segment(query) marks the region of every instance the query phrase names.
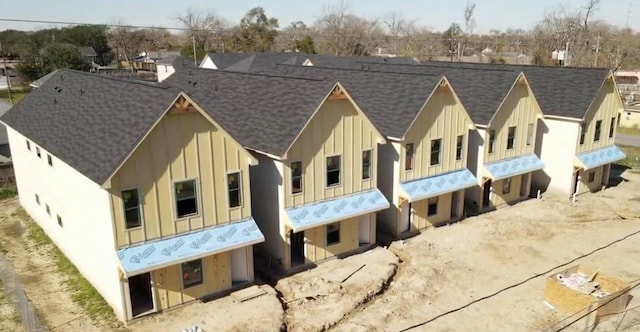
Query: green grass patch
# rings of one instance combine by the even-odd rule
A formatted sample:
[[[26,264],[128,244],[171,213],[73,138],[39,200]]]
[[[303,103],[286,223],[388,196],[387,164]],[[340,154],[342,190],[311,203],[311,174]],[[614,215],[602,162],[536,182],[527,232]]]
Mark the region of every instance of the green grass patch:
[[[617,162],[617,164],[625,166],[631,168],[640,168],[640,147],[626,146],[620,146],[619,144],[620,149],[626,154],[626,158]]]
[[[65,283],[71,294],[71,299],[78,305],[85,310],[91,319],[96,322],[112,324],[118,323],[112,309],[93,286],[87,281],[70,261],[55,245],[46,234],[28,215],[21,207],[13,214],[24,219],[28,227],[27,236],[36,246],[41,247],[47,246],[53,248],[49,252],[52,256],[58,270],[65,278]]]
[[[14,104],[15,104],[24,98],[30,91],[29,89],[25,88],[12,88],[11,92],[11,96]],[[8,90],[0,90],[0,99],[2,99],[8,102],[11,102],[9,97],[9,93]]]
[[[617,134],[621,135],[625,135],[640,136],[640,129],[636,128],[632,128],[618,127],[617,130]]]
[[[0,187],[0,200],[3,200],[12,198],[17,196],[18,194],[17,187],[13,185],[8,186]]]

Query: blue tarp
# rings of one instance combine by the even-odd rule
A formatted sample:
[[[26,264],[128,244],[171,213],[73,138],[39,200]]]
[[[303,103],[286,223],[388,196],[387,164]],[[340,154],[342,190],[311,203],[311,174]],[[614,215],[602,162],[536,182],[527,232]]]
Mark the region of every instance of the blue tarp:
[[[255,244],[264,241],[264,237],[253,218],[245,220],[172,237],[129,247],[118,250],[118,256],[126,276],[130,276],[150,271],[167,266],[182,263],[190,260]]]
[[[436,175],[422,179],[406,182],[401,184],[401,187],[408,197],[409,202],[412,202],[456,191],[478,185],[478,181],[468,169],[463,169],[443,174]]]
[[[521,156],[502,160],[495,162],[484,164],[485,168],[490,174],[492,180],[499,180],[526,173],[532,172],[538,170],[543,169],[545,165],[535,154],[528,154],[530,155]]]
[[[626,158],[625,153],[615,145],[609,146],[582,153],[576,155],[580,167],[582,167],[586,170],[590,169],[607,164]]]
[[[286,210],[290,225],[296,233],[297,232],[365,214],[374,212],[385,209],[389,207],[389,203],[381,192],[377,188],[369,191],[359,193],[352,195],[329,199],[319,202],[291,208]]]

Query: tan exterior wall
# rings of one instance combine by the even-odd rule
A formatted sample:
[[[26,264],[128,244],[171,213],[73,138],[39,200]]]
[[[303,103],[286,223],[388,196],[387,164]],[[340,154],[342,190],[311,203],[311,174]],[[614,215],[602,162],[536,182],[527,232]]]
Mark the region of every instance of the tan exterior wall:
[[[458,170],[466,166],[468,148],[469,130],[475,126],[461,104],[456,99],[450,87],[439,87],[427,102],[411,127],[407,132],[405,139],[401,147],[400,156],[400,181],[403,182]],[[431,139],[442,139],[439,165],[430,166]],[[413,170],[405,171],[406,143],[414,143]],[[464,135],[461,161],[456,159],[456,153],[457,139],[458,135]]]
[[[248,153],[198,112],[179,114],[167,114],[142,142],[130,157],[113,177],[110,188],[116,231],[117,245],[120,247],[155,239],[167,237],[186,232],[250,217],[251,212]],[[180,219],[176,218],[173,182],[196,178],[197,190],[198,214]],[[121,191],[138,187],[142,209],[142,226],[126,231]],[[241,172],[242,204],[237,208],[229,208],[227,187],[227,172]]]
[[[495,206],[499,206],[505,204],[510,204],[518,201],[521,197],[520,192],[521,194],[522,175],[518,175],[511,178],[511,186],[509,194],[503,194],[504,184],[505,180],[492,181],[493,195],[492,193],[491,203]]]
[[[412,207],[415,211],[412,217],[412,226],[411,224],[412,231],[415,229],[421,230],[429,227],[438,226],[444,224],[451,219],[452,193],[448,193],[436,197],[437,201],[437,214],[432,216],[427,216],[429,199],[420,200],[412,203]]]
[[[175,265],[151,272],[155,287],[155,294],[156,308],[165,309],[188,302],[219,291],[232,287],[230,264],[230,255],[228,251],[217,255],[209,256],[203,258],[203,283],[183,290],[181,264]]]
[[[359,246],[359,228],[358,217],[355,218],[347,219],[340,221],[340,243],[329,246],[326,245],[326,226],[323,226],[310,229],[304,231],[306,240],[305,248],[307,260],[311,262],[315,262],[357,249]],[[373,214],[371,218],[376,218]]]
[[[585,171],[581,169],[580,173],[581,179],[577,194],[581,194],[589,192],[596,192],[601,190],[603,185],[603,181],[604,171],[606,165]],[[594,173],[594,180],[591,182],[589,182],[589,173]]]
[[[617,119],[618,114],[624,110],[624,109],[612,79],[607,79],[598,93],[585,117],[586,132],[584,144],[579,144],[581,132],[579,134],[576,142],[577,146],[577,153],[584,152],[608,146],[614,144],[616,125],[614,125],[614,133],[613,137],[609,138],[609,127],[612,119]],[[594,142],[594,136],[597,120],[602,120],[600,139],[598,142]]]
[[[530,154],[534,152],[537,122],[538,118],[542,113],[535,99],[528,86],[525,82],[519,82],[513,88],[494,117],[486,131],[484,145],[484,163],[488,163],[508,158]],[[507,150],[508,129],[513,126],[517,127],[513,149]],[[493,153],[489,153],[489,134],[490,130],[495,130],[495,144]],[[533,124],[532,140],[530,145],[526,144],[528,125]]]
[[[321,107],[288,152],[285,168],[285,208],[293,207],[376,188],[377,158],[377,143],[381,138],[367,118],[357,111],[351,102],[347,99],[340,100],[327,100]],[[340,155],[341,159],[340,172],[341,184],[329,187],[326,186],[326,157]],[[301,161],[303,170],[302,193],[291,195],[291,162]],[[362,154],[363,150],[371,150],[371,179],[362,180]]]

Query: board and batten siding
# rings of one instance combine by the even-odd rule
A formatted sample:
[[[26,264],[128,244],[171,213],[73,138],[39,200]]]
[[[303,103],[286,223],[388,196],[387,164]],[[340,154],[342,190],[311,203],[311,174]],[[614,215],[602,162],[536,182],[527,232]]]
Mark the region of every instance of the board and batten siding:
[[[456,98],[449,85],[436,89],[423,108],[405,135],[405,139],[401,147],[400,155],[401,161],[400,166],[400,181],[402,182],[420,179],[457,170],[465,167],[467,158],[469,134],[469,130],[475,127],[473,122],[461,104]],[[430,167],[431,144],[432,139],[442,139],[441,144],[440,163]],[[413,166],[412,170],[405,170],[406,147],[409,143],[414,144]],[[463,135],[462,160],[456,160],[457,139],[458,135]]]
[[[439,226],[448,221],[451,220],[451,214],[453,193],[446,193],[433,198],[430,198],[437,200],[437,213],[434,215],[428,216],[429,199],[425,199],[412,203],[412,208],[414,211],[412,215],[412,231],[416,229],[420,230],[435,226]]]
[[[624,105],[621,103],[619,95],[611,78],[608,78],[598,92],[591,106],[588,110],[585,117],[586,129],[584,144],[580,144],[580,137],[581,133],[579,133],[576,141],[577,147],[577,153],[580,153],[608,146],[614,144],[615,136],[617,129],[617,123],[614,124],[614,132],[613,137],[609,138],[609,131],[611,120],[617,121],[618,113],[624,110]],[[597,120],[602,120],[600,138],[598,142],[594,141],[594,134]]]
[[[381,138],[368,119],[360,113],[348,99],[325,101],[287,153],[284,172],[285,198],[285,209],[376,188],[377,158],[378,143]],[[340,176],[340,184],[329,187],[326,186],[326,157],[341,155]],[[298,194],[292,194],[291,181],[291,162],[302,162],[302,173],[303,177],[302,192]],[[369,179],[362,180],[362,154],[364,150],[371,150],[371,175]]]
[[[511,178],[511,184],[509,193],[503,194],[505,179],[493,181],[491,185],[493,189],[491,200],[492,206],[500,206],[506,204],[511,204],[521,199],[521,193],[522,175],[517,175],[512,177]]]
[[[213,293],[227,289],[232,286],[230,252],[224,252],[219,254],[208,256],[202,258],[203,270],[202,274],[203,278],[202,284],[184,289],[183,285],[181,265],[179,264],[153,271],[153,278],[156,294],[156,308],[165,309],[191,301]]]
[[[170,113],[165,115],[111,179],[111,197],[113,205],[118,247],[126,246],[154,239],[169,237],[174,235],[250,217],[251,212],[248,153],[198,112],[176,114]],[[173,183],[196,178],[198,213],[192,216],[177,219]],[[142,210],[142,227],[126,230],[121,191],[137,187]],[[229,172],[241,172],[241,207],[229,208],[227,177]]]
[[[340,221],[340,242],[336,244],[327,246],[326,242],[327,228],[326,226],[312,228],[304,231],[306,242],[305,244],[306,258],[314,263],[328,258],[355,250],[359,247],[359,228],[358,217]]]
[[[520,80],[514,86],[495,115],[485,133],[484,163],[488,163],[510,158],[534,153],[535,142],[538,119],[542,113],[536,101],[527,84],[524,80]],[[509,127],[516,127],[514,145],[512,149],[507,149],[508,133]],[[491,130],[495,130],[495,144],[493,153],[489,153],[489,136]],[[526,145],[528,126],[529,124],[533,124],[532,140],[530,145]]]

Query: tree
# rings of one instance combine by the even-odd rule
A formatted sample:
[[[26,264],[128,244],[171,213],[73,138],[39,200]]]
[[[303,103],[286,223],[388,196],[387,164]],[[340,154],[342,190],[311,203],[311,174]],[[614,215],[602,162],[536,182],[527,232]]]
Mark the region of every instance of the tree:
[[[248,52],[262,52],[272,50],[277,34],[277,29],[279,26],[278,20],[272,17],[268,17],[263,7],[256,7],[249,10],[241,20],[237,37],[241,50]]]
[[[67,28],[62,30],[62,37],[65,42],[78,46],[92,46],[96,52],[96,62],[102,65],[108,65],[113,59],[113,53],[111,48],[108,43],[108,39],[107,35],[108,29],[106,26],[90,25],[80,25]]]
[[[85,71],[90,69],[91,65],[81,54],[77,46],[67,43],[51,43],[40,52],[29,55],[16,67],[17,72],[23,77],[31,81],[35,80],[54,70],[62,68],[66,68]]]
[[[193,9],[188,9],[183,15],[179,15],[176,19],[181,26],[188,29],[184,49],[191,46],[191,54],[193,54],[193,48],[192,44],[195,43],[196,49],[203,53],[216,50],[224,50],[227,48],[224,32],[229,24],[224,19],[218,16],[213,12],[200,11]]]
[[[133,67],[133,60],[143,50],[144,34],[142,31],[133,29],[123,25],[118,25],[118,27],[110,30],[108,35],[111,45],[118,51],[118,65],[122,59],[128,63]]]
[[[312,39],[310,36],[306,36],[301,39],[295,41],[295,48],[297,51],[309,54],[315,54],[317,53],[315,49],[313,37]]]
[[[461,50],[458,50],[458,56],[462,56],[464,51],[467,47],[468,42],[471,34],[472,34],[475,27],[475,23],[474,12],[476,7],[476,3],[472,3],[467,0],[466,6],[464,12],[464,22],[465,26],[463,46]]]
[[[355,15],[348,12],[347,6],[342,1],[339,6],[331,7],[326,7],[324,15],[316,22],[316,26],[322,35],[326,35],[319,48],[325,53],[332,53],[339,56],[352,55],[366,55],[372,53],[384,35],[384,32],[379,28],[377,20],[369,20]]]

